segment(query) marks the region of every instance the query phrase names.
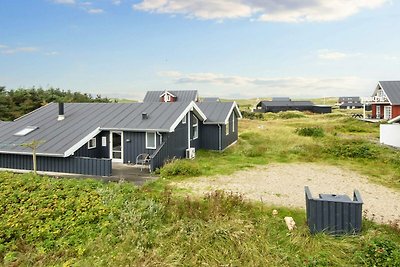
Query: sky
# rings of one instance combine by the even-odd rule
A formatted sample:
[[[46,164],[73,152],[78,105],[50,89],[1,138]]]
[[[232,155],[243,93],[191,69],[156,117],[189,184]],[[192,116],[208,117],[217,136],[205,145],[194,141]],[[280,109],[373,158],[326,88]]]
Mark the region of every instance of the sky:
[[[400,80],[400,1],[394,0],[173,0],[0,0],[0,85],[10,89],[22,87],[54,87],[118,98],[142,99],[147,90],[174,90],[197,89],[202,96],[236,99],[287,96],[294,98],[306,98],[371,95],[379,80]]]

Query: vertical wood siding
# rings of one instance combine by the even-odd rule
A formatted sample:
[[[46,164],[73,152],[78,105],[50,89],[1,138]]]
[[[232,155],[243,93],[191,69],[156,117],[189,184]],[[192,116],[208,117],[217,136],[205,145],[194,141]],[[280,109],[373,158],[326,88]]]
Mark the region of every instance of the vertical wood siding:
[[[53,172],[68,173],[88,175],[99,176],[110,176],[112,172],[111,159],[102,159],[78,157],[70,157],[66,158],[60,157],[53,157],[37,156],[37,167],[38,171]],[[0,168],[16,169],[23,170],[33,170],[32,156],[28,155],[2,154],[0,158]]]

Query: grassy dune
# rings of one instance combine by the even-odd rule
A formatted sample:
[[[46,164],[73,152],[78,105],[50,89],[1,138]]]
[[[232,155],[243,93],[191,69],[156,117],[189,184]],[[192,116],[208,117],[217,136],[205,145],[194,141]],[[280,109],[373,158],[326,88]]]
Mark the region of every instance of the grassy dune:
[[[228,174],[238,170],[272,162],[321,162],[349,167],[368,176],[374,182],[399,190],[400,186],[400,152],[377,144],[379,129],[378,125],[360,122],[340,113],[324,115],[307,115],[290,112],[264,115],[262,120],[242,120],[240,124],[240,136],[237,144],[223,152],[198,151],[195,161],[181,160],[172,162],[159,171],[162,179],[139,188],[127,183],[102,183],[98,181],[79,179],[60,179],[22,174],[0,173],[0,265],[13,266],[245,266],[395,266],[400,264],[400,235],[399,230],[365,220],[362,234],[358,236],[333,237],[325,235],[310,236],[305,223],[305,215],[303,210],[280,208],[277,216],[271,215],[274,207],[259,203],[244,202],[242,196],[217,192],[197,199],[166,185],[171,180],[201,175]],[[283,221],[283,216],[293,216],[299,229],[289,233]]]
[[[156,190],[149,185],[139,189],[130,184],[120,183],[103,184],[99,181],[71,179],[57,179],[26,174],[20,175],[0,173],[0,187],[2,191],[0,198],[0,264],[8,266],[206,266],[370,266],[375,263],[400,263],[400,233],[387,226],[380,226],[365,220],[362,236],[336,237],[322,235],[310,236],[304,220],[304,211],[280,208],[277,216],[272,215],[272,208],[262,204],[245,202],[240,195],[228,194],[217,191],[200,199],[196,198],[175,196],[170,189]],[[298,223],[298,230],[289,233],[283,221],[283,216],[293,216]]]

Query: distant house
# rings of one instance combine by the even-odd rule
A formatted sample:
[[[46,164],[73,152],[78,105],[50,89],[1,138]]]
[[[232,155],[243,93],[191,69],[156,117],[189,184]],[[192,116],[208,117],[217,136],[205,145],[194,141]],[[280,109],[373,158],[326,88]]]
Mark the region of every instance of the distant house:
[[[143,102],[186,102],[191,101],[198,102],[199,99],[197,90],[190,90],[170,91],[166,90],[164,91],[148,91],[145,96]]]
[[[352,96],[354,97],[339,97],[338,102],[339,108],[342,109],[352,109],[363,108],[363,105],[360,97],[356,97]]]
[[[252,111],[257,112],[271,112],[292,111],[307,111],[317,113],[331,113],[331,107],[323,105],[316,105],[310,101],[293,101],[289,98],[283,97],[274,98],[270,101],[261,101],[257,104],[255,109]]]
[[[192,157],[197,149],[205,149],[222,150],[237,140],[237,120],[241,115],[235,103],[209,103],[222,105],[213,107],[203,106],[204,111],[193,101],[179,101],[179,94],[172,94],[178,97],[177,101],[167,103],[163,101],[139,103],[51,103],[13,121],[6,123],[0,123],[0,168],[13,169],[32,170],[32,151],[22,145],[38,139],[44,143],[37,149],[38,171],[82,174],[100,176],[111,176],[113,163],[135,164],[139,155],[148,155],[149,170],[153,170],[163,165],[166,159]]]
[[[372,117],[377,119],[381,119],[390,120],[399,116],[400,116],[400,81],[380,81],[376,87],[372,96]]]

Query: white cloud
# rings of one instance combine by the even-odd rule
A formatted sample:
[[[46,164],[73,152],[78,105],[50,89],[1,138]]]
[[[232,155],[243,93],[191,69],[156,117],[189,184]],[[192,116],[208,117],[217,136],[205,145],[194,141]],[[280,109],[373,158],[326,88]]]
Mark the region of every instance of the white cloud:
[[[121,0],[112,0],[112,4],[116,5],[120,5],[122,2]]]
[[[91,9],[87,9],[87,12],[90,14],[100,14],[104,13],[104,10],[99,8],[89,8]]]
[[[371,9],[379,7],[389,0],[307,0],[300,1],[288,0],[192,0],[143,0],[139,3],[133,5],[133,9],[149,12],[171,14],[179,14],[200,19],[214,19],[218,20],[249,17],[253,19],[255,18],[261,21],[290,22],[332,21],[342,19],[353,15],[366,8]]]
[[[326,60],[338,60],[343,59],[349,57],[349,55],[345,53],[336,51],[328,50],[319,50],[318,53],[318,58]]]
[[[202,94],[212,96],[233,97],[245,98],[265,96],[289,96],[301,98],[304,97],[316,97],[345,95],[351,93],[360,95],[369,94],[369,86],[372,81],[353,76],[335,77],[252,77],[217,74],[218,73],[190,73],[186,74],[178,71],[166,71],[157,73],[160,76],[171,80],[176,87],[191,88],[201,88]]]
[[[25,53],[30,53],[37,52],[39,49],[36,47],[18,47],[12,48],[5,46],[2,48],[0,48],[0,53],[4,54],[8,54]]]
[[[54,3],[59,4],[74,4],[76,3],[75,0],[53,0]]]
[[[59,55],[59,52],[55,51],[52,51],[50,52],[43,53],[47,56],[54,56]]]

